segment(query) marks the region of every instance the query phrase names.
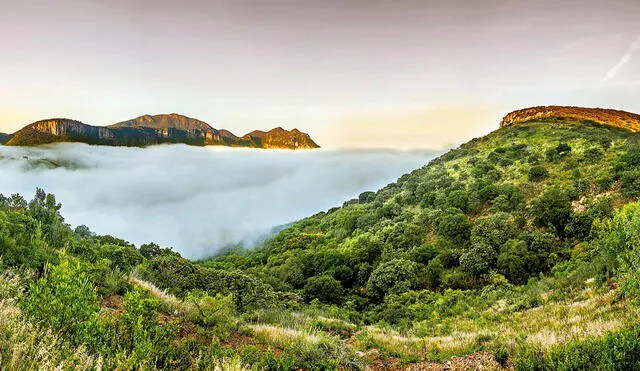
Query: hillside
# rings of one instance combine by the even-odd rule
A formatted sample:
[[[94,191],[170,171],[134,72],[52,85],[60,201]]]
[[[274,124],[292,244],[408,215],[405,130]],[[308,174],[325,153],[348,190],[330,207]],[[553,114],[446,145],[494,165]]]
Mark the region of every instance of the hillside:
[[[130,120],[103,127],[88,125],[78,121],[66,119],[56,119],[44,120],[33,123],[14,133],[10,139],[6,141],[5,145],[16,146],[30,146],[61,142],[80,142],[89,144],[119,146],[145,146],[166,143],[181,143],[200,146],[211,145],[218,145],[236,147],[299,149],[311,149],[320,147],[306,133],[302,133],[295,129],[289,132],[280,128],[269,131],[278,135],[260,136],[240,138],[226,130],[218,130],[213,128],[207,123],[188,117],[176,114],[150,116],[146,115]]]
[[[538,106],[515,111],[506,115],[500,124],[500,127],[504,127],[528,122],[533,120],[556,119],[567,120],[590,121],[595,123],[623,128],[635,132],[640,131],[640,115],[623,111],[617,110],[597,108],[588,108],[561,106]]]
[[[71,228],[65,224],[54,196],[39,190],[31,203],[17,196],[0,197],[0,246],[5,273],[0,278],[0,344],[0,357],[7,364],[39,365],[36,355],[56,346],[45,362],[64,368],[84,364],[88,370],[100,362],[106,369],[137,367],[144,369],[369,369],[373,370],[462,369],[580,370],[585,369],[638,369],[640,346],[640,241],[637,237],[640,220],[640,142],[632,130],[564,117],[535,120],[507,126],[462,145],[379,190],[364,193],[340,206],[291,224],[253,250],[236,247],[204,261],[193,262],[153,243],[137,247],[112,236],[97,236],[85,227]]]
[[[11,137],[11,135],[10,134],[0,133],[0,145],[1,145],[7,142]]]

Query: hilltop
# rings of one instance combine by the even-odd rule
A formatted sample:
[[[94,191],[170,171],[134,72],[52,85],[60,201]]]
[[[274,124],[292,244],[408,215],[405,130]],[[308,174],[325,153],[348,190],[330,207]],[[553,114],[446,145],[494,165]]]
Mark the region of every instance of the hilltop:
[[[31,124],[14,133],[4,144],[11,146],[30,146],[61,142],[77,142],[100,145],[121,146],[145,146],[166,143],[181,143],[200,146],[213,145],[236,147],[264,148],[303,149],[320,148],[309,135],[301,132],[296,129],[289,131],[279,128],[270,131],[261,136],[251,136],[239,137],[227,130],[218,130],[203,121],[176,114],[146,115],[108,126],[94,126],[70,119],[51,119],[39,121]]]
[[[539,106],[519,110],[512,112],[505,116],[500,124],[501,127],[516,125],[536,120],[554,119],[565,120],[589,121],[600,124],[623,128],[635,132],[640,131],[640,115],[624,111],[598,108],[588,108],[565,106]]]
[[[289,224],[255,248],[237,247],[203,261],[189,261],[170,249],[149,243],[138,247],[112,236],[97,236],[85,227],[72,228],[64,223],[54,196],[39,190],[30,203],[16,195],[0,198],[0,244],[7,273],[0,275],[0,332],[13,341],[0,348],[3,363],[37,366],[37,354],[47,353],[50,364],[72,367],[81,359],[88,369],[99,363],[108,369],[138,365],[144,369],[314,369],[321,370],[514,369],[527,370],[640,369],[640,242],[636,236],[640,223],[640,142],[633,130],[607,122],[553,116],[507,124],[482,138],[475,138],[376,191],[367,191],[342,205]]]

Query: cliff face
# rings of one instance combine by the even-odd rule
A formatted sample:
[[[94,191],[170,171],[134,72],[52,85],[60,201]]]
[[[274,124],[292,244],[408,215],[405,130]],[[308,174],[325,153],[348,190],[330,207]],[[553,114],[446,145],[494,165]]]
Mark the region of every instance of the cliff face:
[[[50,119],[36,122],[27,126],[13,134],[12,138],[7,141],[6,145],[35,145],[47,143],[62,142],[84,142],[94,144],[101,142],[109,143],[114,142],[114,137],[109,129],[87,125],[78,121],[67,119]]]
[[[307,149],[320,148],[311,138],[308,134],[301,132],[297,129],[295,129],[288,131],[279,127],[273,129],[268,132],[260,131],[254,131],[243,136],[243,139],[251,141],[261,148],[282,148]]]
[[[623,111],[609,109],[595,108],[588,108],[561,106],[540,106],[514,111],[505,116],[500,124],[500,127],[512,126],[529,121],[551,118],[560,118],[595,122],[600,124],[623,128],[635,132],[640,131],[640,115]]]
[[[200,146],[209,145],[219,145],[237,147],[298,149],[319,147],[308,135],[297,130],[287,131],[279,128],[266,132],[252,132],[261,133],[254,136],[239,137],[226,130],[218,130],[213,128],[207,123],[181,115],[172,114],[152,116],[147,115],[105,127],[90,126],[78,121],[66,119],[54,119],[38,121],[25,127],[14,134],[5,144],[19,146],[28,146],[60,142],[79,142],[93,144],[119,146],[145,146],[164,143],[181,143]]]

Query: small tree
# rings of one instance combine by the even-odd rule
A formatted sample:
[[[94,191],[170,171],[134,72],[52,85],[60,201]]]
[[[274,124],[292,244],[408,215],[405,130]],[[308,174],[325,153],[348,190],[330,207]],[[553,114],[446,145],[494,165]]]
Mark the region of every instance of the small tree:
[[[528,173],[528,178],[530,181],[539,182],[549,177],[549,173],[548,171],[544,166],[538,165],[536,166],[531,167]]]
[[[304,295],[306,300],[318,299],[321,301],[328,303],[333,303],[337,304],[341,302],[344,290],[340,282],[331,276],[327,275],[310,277],[303,289]]]
[[[466,272],[477,278],[484,274],[488,273],[489,269],[495,266],[497,255],[496,249],[489,245],[484,243],[478,243],[473,245],[471,249],[460,257],[460,267]]]
[[[80,263],[61,254],[61,262],[57,265],[47,265],[45,276],[29,286],[29,294],[25,299],[23,305],[24,311],[38,322],[50,327],[70,337],[77,344],[85,342],[91,338],[90,334],[97,321],[97,314],[99,310],[96,291],[86,275],[80,268]]]
[[[417,263],[403,259],[393,259],[393,260],[380,264],[373,272],[367,284],[367,288],[371,296],[376,299],[380,300],[389,293],[398,294],[408,291],[414,288],[417,283]]]
[[[536,224],[541,227],[549,227],[553,228],[558,236],[564,237],[565,228],[572,219],[573,211],[570,197],[562,190],[558,188],[551,188],[536,199],[531,210]]]

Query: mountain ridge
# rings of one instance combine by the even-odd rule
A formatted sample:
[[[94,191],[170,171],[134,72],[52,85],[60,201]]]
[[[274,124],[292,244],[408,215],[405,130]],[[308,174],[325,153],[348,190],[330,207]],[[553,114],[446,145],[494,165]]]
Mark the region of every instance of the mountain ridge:
[[[289,131],[279,128],[273,129],[268,132],[254,131],[242,137],[237,136],[228,130],[214,128],[204,121],[173,113],[171,114],[146,115],[107,126],[93,126],[73,119],[59,118],[40,120],[26,126],[10,135],[0,136],[0,143],[11,146],[35,146],[45,144],[64,142],[78,142],[99,145],[122,146],[146,146],[167,143],[180,143],[199,146],[216,145],[235,147],[293,149],[309,149],[320,148],[309,135],[296,129]],[[264,133],[259,135],[255,133]]]
[[[499,127],[503,127],[521,124],[529,121],[554,118],[590,121],[603,125],[617,127],[636,132],[640,132],[640,115],[620,110],[597,108],[587,108],[571,106],[535,106],[510,112],[502,120]]]

